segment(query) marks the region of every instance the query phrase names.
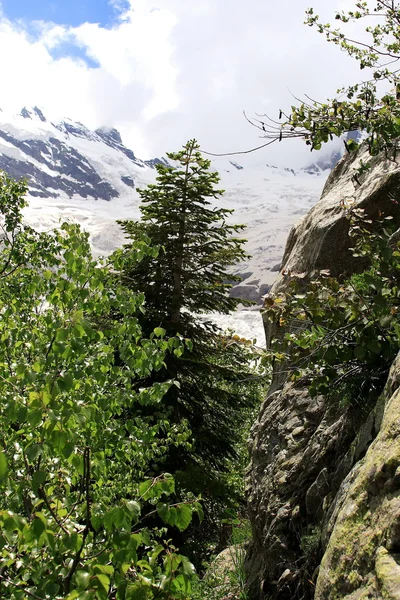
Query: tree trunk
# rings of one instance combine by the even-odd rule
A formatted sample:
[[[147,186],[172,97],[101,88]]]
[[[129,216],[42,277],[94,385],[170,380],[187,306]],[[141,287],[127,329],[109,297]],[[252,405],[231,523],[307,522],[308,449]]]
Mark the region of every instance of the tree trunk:
[[[189,173],[190,161],[194,148],[194,141],[189,148],[187,158],[184,182],[183,180],[182,197],[178,238],[176,244],[175,263],[173,266],[173,295],[171,305],[170,321],[176,326],[179,327],[181,319],[181,312],[183,301],[182,270],[183,264],[183,253],[185,245],[186,225],[187,190]]]

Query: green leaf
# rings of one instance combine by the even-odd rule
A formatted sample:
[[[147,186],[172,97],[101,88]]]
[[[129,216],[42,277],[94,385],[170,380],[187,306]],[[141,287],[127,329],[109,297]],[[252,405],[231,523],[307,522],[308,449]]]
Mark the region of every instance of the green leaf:
[[[139,493],[140,497],[146,500],[152,497],[152,488],[154,484],[154,480],[147,480],[139,484]]]
[[[38,539],[39,539],[41,535],[45,530],[46,528],[46,524],[39,518],[35,518],[32,523],[32,529],[37,540]]]
[[[110,579],[104,574],[98,574],[94,577],[94,581],[100,582],[99,583],[106,593],[108,593],[110,585]]]
[[[167,495],[172,495],[175,491],[175,482],[174,478],[171,474],[167,473],[164,473],[163,477],[159,483],[158,485],[159,485],[162,491],[163,492]]]
[[[169,505],[165,503],[161,503],[157,505],[157,512],[161,519],[167,524],[171,526],[175,526],[177,518],[177,512],[176,508]]]
[[[42,368],[42,364],[38,361],[37,361],[33,363],[32,368],[36,373],[40,373]]]
[[[361,360],[365,357],[366,353],[366,348],[363,346],[356,346],[354,350],[354,355],[357,359]]]
[[[67,441],[69,442],[66,442],[62,449],[62,453],[64,457],[64,458],[68,459],[71,455],[73,452],[75,448],[75,444],[71,441]]]
[[[166,333],[166,330],[160,327],[156,327],[154,330],[154,334],[158,337],[164,337]]]
[[[63,377],[58,378],[57,382],[60,389],[64,391],[69,391],[73,388],[75,383],[74,379],[71,375],[70,373],[66,373]]]
[[[132,520],[135,524],[138,521],[141,513],[141,507],[139,503],[135,501],[131,500],[133,501],[129,501],[125,504],[130,514]]]
[[[56,333],[56,341],[61,342],[65,341],[68,339],[68,335],[69,333],[67,329],[58,329]]]
[[[134,584],[128,584],[125,591],[125,600],[146,600],[151,597],[150,594],[150,590],[148,585],[145,585],[141,582]]]
[[[38,492],[39,488],[43,485],[45,481],[47,476],[46,472],[42,471],[35,471],[32,476],[32,488],[36,495]]]
[[[200,502],[195,502],[193,506],[193,511],[197,512],[198,517],[200,522],[202,522],[204,518],[204,513],[203,508]]]
[[[184,531],[190,525],[192,518],[192,511],[191,507],[186,504],[181,504],[176,507],[176,515],[175,524],[180,531]]]
[[[3,482],[7,477],[8,469],[7,460],[5,455],[3,451],[0,451],[0,482]]]
[[[75,577],[77,586],[79,590],[86,590],[89,586],[91,578],[90,573],[87,572],[82,570],[78,570],[80,571],[77,571]]]
[[[185,574],[190,576],[191,577],[196,573],[195,568],[188,558],[182,555],[179,555],[180,559],[181,559],[182,569]]]
[[[374,339],[375,340],[369,340],[367,344],[368,349],[375,354],[379,355],[381,352],[382,347],[378,340]]]
[[[39,410],[28,411],[27,419],[32,428],[35,428],[41,423],[42,419],[42,412],[43,411]]]
[[[27,459],[28,457],[29,462],[32,462],[37,459],[39,455],[40,455],[42,450],[41,445],[37,444],[33,444],[27,447],[26,446],[25,452]]]
[[[352,139],[348,139],[347,142],[347,146],[349,151],[352,152],[357,150],[359,146],[359,145],[356,141]]]

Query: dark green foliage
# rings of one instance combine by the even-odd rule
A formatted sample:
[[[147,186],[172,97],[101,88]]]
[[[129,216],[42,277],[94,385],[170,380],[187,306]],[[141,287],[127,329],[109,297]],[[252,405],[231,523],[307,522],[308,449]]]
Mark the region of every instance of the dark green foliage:
[[[197,143],[192,139],[179,153],[167,153],[168,158],[177,166],[157,165],[157,182],[138,192],[142,200],[141,211],[142,221],[122,221],[122,226],[127,235],[133,239],[144,234],[150,239],[152,245],[160,248],[157,256],[148,257],[125,273],[129,287],[138,289],[145,294],[148,310],[161,317],[164,325],[173,324],[173,330],[178,328],[183,308],[195,313],[215,311],[228,313],[236,308],[241,301],[226,294],[232,286],[226,282],[240,280],[228,272],[228,268],[244,259],[246,255],[242,247],[244,240],[234,236],[245,228],[240,225],[228,225],[226,221],[233,211],[225,209],[215,209],[209,200],[217,198],[224,192],[215,187],[219,181],[218,173],[209,171],[210,162],[202,157]]]
[[[177,485],[182,493],[202,493],[207,515],[221,513],[232,495],[227,482],[221,481],[221,472],[227,471],[230,459],[236,456],[236,446],[249,410],[259,402],[260,380],[254,377],[254,363],[256,356],[250,344],[241,343],[224,334],[211,323],[202,321],[197,313],[215,311],[229,313],[241,302],[227,294],[231,286],[227,281],[236,280],[227,269],[244,258],[243,241],[234,235],[244,227],[229,225],[225,222],[232,211],[213,208],[210,201],[222,193],[216,186],[219,180],[218,175],[209,171],[210,162],[202,158],[195,141],[190,141],[181,152],[167,155],[175,166],[157,165],[157,182],[140,191],[142,220],[138,222],[126,221],[122,223],[124,231],[135,243],[144,237],[158,248],[158,252],[144,258],[140,264],[130,264],[131,245],[126,245],[120,257],[126,261],[122,279],[123,284],[144,294],[147,314],[141,321],[144,331],[159,327],[166,339],[178,335],[187,343],[165,358],[163,367],[142,385],[173,379],[180,384],[170,388],[163,398],[162,409],[173,423],[186,422],[191,432],[191,447],[171,449],[161,466],[176,474]],[[154,464],[155,473],[161,465]]]
[[[176,466],[181,467],[199,459],[209,467],[222,468],[227,457],[235,452],[235,430],[240,428],[243,412],[257,401],[255,387],[244,381],[253,373],[250,364],[252,353],[248,347],[225,336],[212,323],[203,321],[193,314],[212,310],[226,313],[234,309],[240,301],[227,295],[230,285],[225,281],[236,279],[225,270],[245,256],[242,248],[243,240],[230,236],[244,227],[227,225],[225,220],[232,211],[212,208],[209,198],[214,198],[223,192],[214,188],[218,181],[218,174],[209,172],[210,162],[202,158],[195,141],[190,141],[179,154],[168,153],[169,160],[176,161],[177,166],[157,165],[157,183],[139,192],[142,198],[142,222],[126,221],[122,223],[124,230],[135,241],[144,237],[158,248],[158,252],[131,266],[129,262],[131,246],[127,244],[123,255],[126,262],[122,282],[128,287],[144,294],[146,305],[146,316],[143,322],[143,328],[161,327],[166,337],[178,335],[189,341],[183,350],[179,349],[165,359],[164,368],[154,376],[159,380],[173,378],[180,382],[164,398],[164,407],[169,407],[171,418],[177,421],[186,419],[193,434],[193,446],[189,454],[180,452]]]

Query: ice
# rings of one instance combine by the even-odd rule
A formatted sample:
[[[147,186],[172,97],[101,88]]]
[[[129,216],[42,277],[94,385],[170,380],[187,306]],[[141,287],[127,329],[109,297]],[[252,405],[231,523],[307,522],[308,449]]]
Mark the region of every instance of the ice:
[[[25,211],[25,219],[32,226],[42,230],[57,227],[64,220],[81,224],[89,233],[95,255],[106,255],[125,242],[125,238],[116,221],[120,219],[140,219],[140,199],[137,189],[155,181],[156,171],[138,159],[132,160],[117,143],[110,147],[100,135],[79,124],[65,119],[59,122],[42,121],[37,113],[33,110],[28,113],[30,118],[0,112],[0,130],[6,132],[19,142],[24,141],[28,148],[30,140],[41,140],[50,149],[47,155],[42,148],[34,158],[10,142],[0,137],[0,153],[10,158],[28,162],[46,174],[59,175],[51,166],[60,165],[60,161],[52,159],[52,140],[58,140],[66,152],[72,148],[81,154],[94,168],[101,179],[109,183],[120,195],[110,201],[85,198],[76,195],[71,198],[56,188],[50,190],[58,194],[57,198],[30,197],[29,206]],[[291,226],[317,202],[328,174],[328,170],[317,174],[278,168],[263,164],[261,153],[259,164],[241,165],[238,156],[236,165],[226,158],[212,160],[212,168],[220,173],[221,179],[220,188],[225,189],[225,194],[214,201],[215,207],[235,209],[228,221],[247,225],[243,235],[248,240],[245,248],[250,257],[243,263],[235,267],[234,271],[243,274],[245,284],[273,284],[282,257],[285,243]],[[250,339],[257,338],[257,345],[265,343],[261,315],[254,311],[243,311],[230,316],[213,315],[214,319],[224,328],[233,328],[239,335]],[[130,177],[135,183],[135,190],[122,181],[121,177]],[[66,174],[59,176],[74,182],[73,177]],[[89,190],[94,187],[88,182]],[[76,164],[78,171],[83,168]]]

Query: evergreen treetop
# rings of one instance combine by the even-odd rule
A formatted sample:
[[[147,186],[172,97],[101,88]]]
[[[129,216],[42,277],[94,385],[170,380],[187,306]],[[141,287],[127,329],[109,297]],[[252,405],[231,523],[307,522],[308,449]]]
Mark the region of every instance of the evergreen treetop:
[[[216,188],[220,178],[216,172],[209,172],[211,162],[203,158],[196,140],[190,140],[180,152],[166,154],[174,164],[168,165],[158,164],[156,183],[138,191],[143,203],[141,207],[142,218],[141,222],[127,221],[120,222],[125,232],[133,239],[137,239],[145,234],[159,249],[157,256],[147,257],[128,272],[129,284],[144,292],[149,310],[157,308],[157,313],[166,316],[169,322],[176,325],[180,323],[183,308],[196,313],[214,311],[228,313],[236,308],[240,301],[227,295],[232,283],[241,279],[228,272],[229,267],[245,259],[246,255],[242,247],[244,240],[235,236],[244,229],[243,225],[228,224],[227,220],[234,211],[213,206],[211,200],[223,195],[223,190]]]

